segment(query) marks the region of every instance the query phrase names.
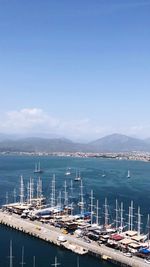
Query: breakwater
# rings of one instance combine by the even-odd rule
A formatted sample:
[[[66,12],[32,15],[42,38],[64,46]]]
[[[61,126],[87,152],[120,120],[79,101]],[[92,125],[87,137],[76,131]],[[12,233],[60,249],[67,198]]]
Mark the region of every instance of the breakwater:
[[[94,240],[90,243],[86,243],[82,238],[78,238],[69,234],[63,234],[61,229],[55,227],[47,224],[42,224],[41,222],[37,221],[23,220],[19,215],[13,214],[9,214],[6,212],[0,211],[0,224],[2,224],[22,232],[35,237],[43,240],[47,242],[52,243],[58,246],[62,246],[73,251],[73,252],[83,255],[81,254],[90,253],[88,254],[101,258],[99,259],[107,260],[116,264],[120,266],[133,267],[145,267],[149,265],[142,259],[135,256],[131,258],[126,256],[121,252],[111,248],[107,247],[104,245],[98,245]],[[65,237],[63,241],[59,241],[60,237],[61,236]]]

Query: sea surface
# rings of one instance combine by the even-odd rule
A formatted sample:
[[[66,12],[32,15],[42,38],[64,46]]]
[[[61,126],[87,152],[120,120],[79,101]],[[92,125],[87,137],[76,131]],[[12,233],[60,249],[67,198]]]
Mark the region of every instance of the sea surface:
[[[35,165],[40,159],[41,167],[44,172],[40,175],[43,182],[43,194],[47,197],[47,201],[50,202],[51,190],[51,182],[54,173],[56,176],[56,189],[58,193],[61,189],[63,196],[64,186],[64,182],[66,179],[68,194],[69,194],[71,180],[74,180],[76,174],[76,170],[80,170],[83,181],[83,186],[84,196],[87,203],[86,209],[88,210],[90,201],[89,199],[91,190],[93,188],[94,196],[94,203],[98,198],[100,208],[99,212],[101,222],[103,222],[104,202],[106,196],[107,198],[109,206],[110,222],[112,222],[115,215],[114,213],[116,197],[120,206],[121,200],[124,204],[124,217],[126,222],[127,220],[128,207],[132,199],[134,202],[135,225],[134,226],[136,230],[137,215],[136,215],[138,206],[141,206],[142,222],[142,231],[147,231],[146,225],[147,215],[150,211],[150,163],[146,162],[121,160],[114,160],[94,158],[53,157],[17,156],[6,156],[0,156],[0,204],[5,204],[7,201],[12,202],[14,197],[13,194],[14,188],[16,191],[19,199],[20,176],[23,175],[25,187],[27,188],[27,183],[30,177],[34,178],[35,188],[38,175],[33,174]],[[9,246],[10,240],[12,240],[13,246],[13,267],[17,267],[20,266],[21,258],[21,250],[23,245],[25,252],[24,260],[27,267],[33,267],[33,256],[36,256],[36,267],[47,267],[54,263],[54,258],[56,255],[62,267],[73,267],[77,266],[77,255],[68,251],[57,247],[19,232],[15,231],[3,226],[0,226],[0,267],[5,267],[9,266]],[[110,267],[114,265],[100,260],[91,256],[86,255],[84,256],[79,256],[80,267]],[[80,182],[74,182],[74,191],[73,195],[75,204],[77,202],[80,190]],[[65,176],[66,168],[71,168],[71,175]],[[127,173],[129,169],[132,177],[127,179]]]

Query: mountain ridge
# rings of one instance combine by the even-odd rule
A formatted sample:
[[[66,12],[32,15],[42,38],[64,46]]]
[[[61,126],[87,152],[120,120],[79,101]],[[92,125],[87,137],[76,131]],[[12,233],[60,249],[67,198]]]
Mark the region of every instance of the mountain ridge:
[[[94,147],[96,151],[98,151],[102,150],[106,152],[119,152],[138,151],[150,151],[150,144],[144,140],[132,137],[130,137],[126,135],[115,133],[114,134],[108,135],[94,141],[90,142],[90,146],[91,145]]]
[[[14,152],[96,152],[122,152],[141,151],[150,152],[150,139],[146,139],[144,140],[117,133],[113,133],[115,134],[108,135],[88,143],[82,143],[74,142],[69,139],[61,137],[53,138],[31,137],[22,138],[14,139],[8,139],[8,135],[6,139],[0,140],[0,152],[7,152],[5,151]]]

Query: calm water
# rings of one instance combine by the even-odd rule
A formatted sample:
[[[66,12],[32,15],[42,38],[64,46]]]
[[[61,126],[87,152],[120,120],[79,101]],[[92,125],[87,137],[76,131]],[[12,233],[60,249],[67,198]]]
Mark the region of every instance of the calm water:
[[[122,161],[103,159],[62,158],[54,157],[43,157],[39,160],[41,161],[41,166],[44,171],[42,175],[43,183],[43,191],[47,198],[50,198],[52,175],[56,173],[56,184],[58,192],[62,188],[65,180],[66,179],[69,190],[71,178],[74,180],[76,169],[80,169],[83,180],[85,197],[88,198],[90,194],[90,190],[94,189],[95,202],[98,198],[101,208],[101,217],[103,217],[103,210],[104,198],[107,197],[110,208],[110,216],[113,220],[116,197],[120,203],[120,201],[124,201],[124,216],[125,218],[128,211],[128,206],[131,200],[134,200],[135,215],[139,204],[141,209],[143,224],[143,230],[145,230],[146,220],[150,205],[150,163],[127,161]],[[49,267],[54,261],[55,254],[57,257],[62,267],[71,267],[76,266],[77,255],[68,251],[55,247],[44,242],[7,228],[2,226],[0,228],[0,266],[4,267],[9,265],[8,254],[9,256],[9,243],[12,238],[13,244],[14,266],[16,267],[20,266],[21,256],[21,247],[24,246],[25,250],[25,258],[26,266],[28,267],[32,266],[32,259],[35,254],[36,258],[36,267]],[[8,197],[9,201],[13,201],[13,190],[15,188],[19,196],[20,176],[23,174],[25,186],[30,176],[34,177],[35,183],[38,178],[33,172],[35,163],[40,159],[36,157],[32,157],[4,156],[0,158],[0,203],[3,204],[6,202],[6,192],[8,192]],[[80,263],[80,267],[86,266],[87,267],[111,267],[112,265],[86,255],[86,256],[79,257]],[[74,187],[74,192],[75,200],[76,202],[79,192],[79,182],[75,182]],[[65,171],[70,166],[72,173],[70,176],[65,177]],[[131,173],[131,179],[126,178],[128,169]],[[106,177],[102,177],[102,173],[106,173]]]

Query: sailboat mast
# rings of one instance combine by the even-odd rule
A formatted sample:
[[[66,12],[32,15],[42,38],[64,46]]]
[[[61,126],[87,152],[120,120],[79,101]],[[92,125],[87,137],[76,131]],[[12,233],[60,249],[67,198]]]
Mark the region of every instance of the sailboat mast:
[[[147,236],[148,242],[148,246],[149,248],[149,244],[150,234],[150,215],[148,213],[147,222],[147,229],[148,233]]]
[[[68,206],[68,199],[67,188],[67,184],[65,179],[64,188],[64,206]]]
[[[24,245],[22,248],[22,258],[21,263],[20,263],[22,267],[23,267],[24,264],[25,266],[24,257]]]
[[[72,205],[73,197],[73,181],[71,179],[70,188],[70,201]]]
[[[37,181],[37,200],[39,197],[39,181]]]
[[[13,192],[14,196],[14,203],[16,203],[16,191],[15,187]]]
[[[8,203],[8,192],[6,192],[6,206]]]
[[[121,209],[120,213],[121,211],[120,218],[120,224],[121,232],[122,234],[123,228],[123,202],[121,202]]]
[[[31,182],[31,197],[33,200],[34,196],[34,181],[32,177]]]
[[[128,220],[128,230],[131,230],[131,207],[129,206]]]
[[[58,200],[58,206],[61,210],[62,204],[62,200],[61,191],[59,191]]]
[[[99,225],[99,201],[97,199],[96,212],[96,224]]]
[[[119,223],[118,218],[118,211],[119,213],[118,206],[118,200],[116,198],[116,210],[115,208],[116,213],[116,217],[115,221],[116,223],[116,231],[118,228],[118,221]]]
[[[24,187],[23,176],[21,176],[21,181],[20,194],[20,204],[23,205],[24,201]]]
[[[54,207],[55,205],[55,173],[53,176],[52,183],[52,187],[51,200],[51,207]]]
[[[131,216],[131,232],[133,229],[133,201],[131,201],[131,208],[130,212]]]
[[[53,176],[53,206],[55,206],[55,203],[56,193],[55,180],[55,173]]]
[[[79,267],[79,255],[77,258],[77,267]]]
[[[138,228],[137,226],[138,230],[137,228],[138,232],[138,235],[140,235],[141,229],[141,220],[140,207],[138,205]]]
[[[56,267],[60,265],[61,264],[57,262],[57,257],[55,255],[55,263],[54,264],[50,264],[55,267]]]
[[[30,181],[29,192],[29,196],[30,202],[29,200],[30,205],[32,201],[32,178],[30,176]]]
[[[105,226],[107,226],[109,222],[109,218],[108,209],[107,198],[105,198],[105,205],[104,206],[105,210],[104,215],[105,213]]]
[[[13,267],[13,261],[12,248],[12,240],[10,240],[10,248],[9,261],[9,267]]]
[[[90,204],[91,208],[91,226],[93,223],[93,201],[94,199],[93,194],[93,190],[91,190],[91,206]]]
[[[33,267],[37,266],[36,265],[35,256],[33,256]]]
[[[85,213],[84,212],[84,205],[83,192],[83,183],[81,179],[81,186],[80,184],[81,194],[80,192],[81,198],[81,214]]]

